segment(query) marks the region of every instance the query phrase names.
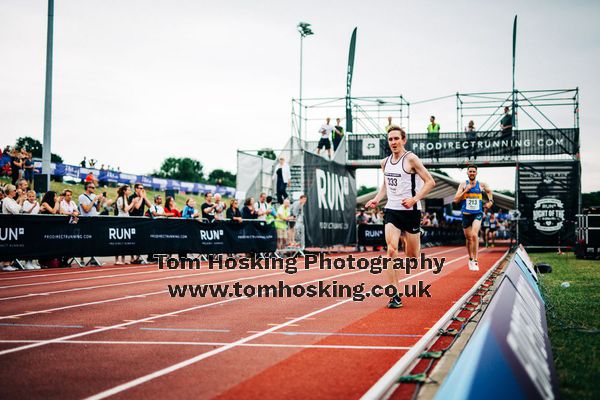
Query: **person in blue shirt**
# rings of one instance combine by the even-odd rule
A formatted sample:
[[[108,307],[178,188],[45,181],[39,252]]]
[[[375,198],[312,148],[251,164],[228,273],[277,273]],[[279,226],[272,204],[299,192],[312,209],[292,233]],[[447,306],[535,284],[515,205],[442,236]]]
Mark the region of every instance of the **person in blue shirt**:
[[[461,202],[462,222],[469,258],[469,269],[475,272],[479,270],[477,258],[479,245],[479,232],[483,217],[484,208],[487,209],[491,208],[493,204],[493,194],[488,185],[477,180],[477,166],[472,165],[467,168],[468,180],[462,182],[459,186],[454,199],[455,203]],[[488,201],[484,206],[483,202],[483,192],[487,194]]]
[[[199,212],[195,210],[195,206],[196,204],[194,199],[190,198],[189,197],[186,201],[185,206],[182,212],[182,218],[187,219],[193,219],[198,217],[199,216]]]

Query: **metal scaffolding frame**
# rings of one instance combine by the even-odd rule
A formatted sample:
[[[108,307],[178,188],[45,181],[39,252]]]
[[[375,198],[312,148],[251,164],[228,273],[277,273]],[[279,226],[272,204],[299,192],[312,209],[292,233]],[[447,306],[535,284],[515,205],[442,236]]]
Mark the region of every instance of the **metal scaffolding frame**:
[[[377,96],[353,97],[349,99],[352,106],[353,123],[354,129],[352,133],[374,134],[374,135],[383,133],[389,116],[393,118],[394,123],[400,125],[408,131],[410,127],[410,103],[400,94],[399,96]],[[346,97],[330,97],[328,98],[316,98],[292,99],[291,122],[291,135],[304,140],[309,140],[312,133],[317,137],[317,131],[320,123],[315,121],[324,121],[326,117],[330,117],[334,123],[336,117],[345,121]]]

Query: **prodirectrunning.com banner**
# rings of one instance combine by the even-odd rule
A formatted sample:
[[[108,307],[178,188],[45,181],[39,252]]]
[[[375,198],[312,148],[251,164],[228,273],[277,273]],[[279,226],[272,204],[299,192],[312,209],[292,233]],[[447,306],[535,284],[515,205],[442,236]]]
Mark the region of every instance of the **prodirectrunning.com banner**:
[[[140,217],[81,217],[76,222],[65,216],[54,216],[0,215],[0,259],[29,258],[34,259],[67,256],[101,256],[170,253],[200,253],[204,254],[270,252],[276,250],[276,233],[274,227],[261,222],[246,222],[240,223],[228,222],[202,223],[196,220],[173,219],[169,218],[155,219]]]
[[[354,245],[356,241],[355,210],[356,200],[356,183],[354,171],[349,169],[342,165],[324,159],[305,151],[304,160],[304,171],[307,200],[304,210],[306,245],[311,246]]]

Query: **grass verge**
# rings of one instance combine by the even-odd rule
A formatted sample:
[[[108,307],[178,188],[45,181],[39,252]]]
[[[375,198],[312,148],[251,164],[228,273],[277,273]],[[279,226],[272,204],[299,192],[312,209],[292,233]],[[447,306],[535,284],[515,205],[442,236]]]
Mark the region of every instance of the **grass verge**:
[[[557,254],[529,254],[534,262],[548,262],[552,267],[553,273],[540,275],[541,290],[546,301],[548,328],[558,378],[561,397],[567,399],[600,399],[600,335],[598,331],[600,327],[600,261],[576,259],[573,253]],[[569,288],[561,287],[562,282],[569,282]]]

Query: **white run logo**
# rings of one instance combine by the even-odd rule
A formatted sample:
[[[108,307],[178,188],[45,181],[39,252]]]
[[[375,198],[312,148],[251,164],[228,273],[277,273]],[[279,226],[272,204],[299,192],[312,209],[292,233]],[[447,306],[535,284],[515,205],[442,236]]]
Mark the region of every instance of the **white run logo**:
[[[0,241],[18,241],[19,239],[19,235],[23,235],[24,233],[24,228],[0,228]]]
[[[136,229],[134,228],[109,228],[109,240],[131,240],[132,236],[136,234]]]
[[[315,169],[318,199],[318,207],[333,210],[344,210],[345,196],[349,194],[349,181],[348,177]]]
[[[201,240],[206,240],[210,241],[215,240],[221,240],[222,235],[224,234],[224,230],[200,230],[200,236]]]

